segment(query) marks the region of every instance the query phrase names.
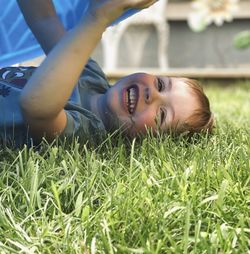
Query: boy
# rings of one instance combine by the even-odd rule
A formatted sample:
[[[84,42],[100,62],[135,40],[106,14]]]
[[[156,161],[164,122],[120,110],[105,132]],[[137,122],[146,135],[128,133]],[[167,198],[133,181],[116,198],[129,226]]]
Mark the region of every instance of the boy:
[[[130,8],[145,8],[156,2],[152,0],[91,0],[87,14],[80,20],[79,24],[70,31],[65,34],[64,29],[55,14],[51,1],[34,0],[28,5],[25,0],[18,0],[19,4],[29,25],[45,52],[48,56],[41,65],[35,71],[31,68],[5,68],[0,71],[0,105],[2,113],[0,120],[0,134],[4,140],[14,140],[16,145],[33,142],[38,144],[43,136],[50,142],[58,136],[79,136],[88,139],[96,139],[104,136],[108,132],[120,129],[130,136],[134,136],[145,133],[147,128],[154,132],[159,131],[192,132],[208,131],[212,130],[213,120],[208,101],[201,88],[193,81],[181,78],[160,77],[142,73],[133,74],[118,81],[114,86],[110,87],[104,74],[96,62],[89,58],[100,39],[107,26],[120,16],[124,11]]]

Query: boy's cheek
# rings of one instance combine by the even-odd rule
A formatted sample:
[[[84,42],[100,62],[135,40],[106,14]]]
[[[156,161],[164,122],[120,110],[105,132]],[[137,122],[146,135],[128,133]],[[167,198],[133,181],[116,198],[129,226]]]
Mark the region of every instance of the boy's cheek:
[[[107,104],[108,104],[110,109],[114,112],[116,112],[116,111],[118,107],[118,95],[116,91],[114,90],[112,91],[110,91],[107,97]]]
[[[155,118],[154,114],[147,113],[149,114],[143,114],[137,115],[137,117],[132,119],[135,121],[136,129],[137,129],[141,131],[146,131],[146,127],[145,126],[149,127],[147,128],[153,128],[151,127],[155,128],[156,124],[155,119],[153,118]]]
[[[120,94],[119,95],[119,90],[113,88],[112,91],[109,92],[108,97],[108,103],[114,112],[117,112],[119,114],[123,112],[124,110],[122,102],[122,98]]]

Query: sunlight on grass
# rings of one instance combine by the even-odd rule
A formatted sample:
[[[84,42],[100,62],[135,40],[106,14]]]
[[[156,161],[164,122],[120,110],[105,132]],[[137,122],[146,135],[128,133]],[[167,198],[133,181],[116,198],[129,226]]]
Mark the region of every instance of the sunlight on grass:
[[[250,82],[243,82],[230,86],[208,86],[206,90],[211,100],[211,104],[217,120],[217,125],[214,136],[208,137],[204,136],[194,139],[189,142],[183,138],[161,137],[153,138],[149,136],[143,140],[129,143],[121,139],[110,139],[101,146],[95,149],[75,143],[71,147],[57,146],[45,146],[39,151],[24,149],[20,151],[0,150],[0,253],[208,253],[249,253],[250,247],[250,96]]]

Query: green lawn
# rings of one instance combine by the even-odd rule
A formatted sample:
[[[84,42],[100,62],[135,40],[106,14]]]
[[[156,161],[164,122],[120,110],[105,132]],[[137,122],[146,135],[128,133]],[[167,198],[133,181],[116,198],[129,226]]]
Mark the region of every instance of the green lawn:
[[[250,254],[250,82],[240,82],[230,86],[208,86],[206,90],[211,100],[212,107],[217,119],[217,127],[212,137],[201,137],[198,143],[195,139],[189,143],[183,138],[175,139],[168,137],[147,138],[142,141],[136,141],[131,144],[124,144],[123,140],[114,141],[110,140],[95,150],[77,144],[67,149],[60,147],[45,147],[40,153],[25,149],[19,152],[0,151],[0,253],[145,253],[221,253],[229,253]]]

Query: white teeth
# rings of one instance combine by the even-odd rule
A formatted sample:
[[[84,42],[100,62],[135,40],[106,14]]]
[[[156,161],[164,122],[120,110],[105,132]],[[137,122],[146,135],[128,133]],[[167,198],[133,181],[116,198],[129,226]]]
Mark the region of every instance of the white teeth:
[[[130,113],[132,114],[134,111],[137,98],[136,88],[133,87],[131,88],[127,91],[126,98],[126,102]]]

